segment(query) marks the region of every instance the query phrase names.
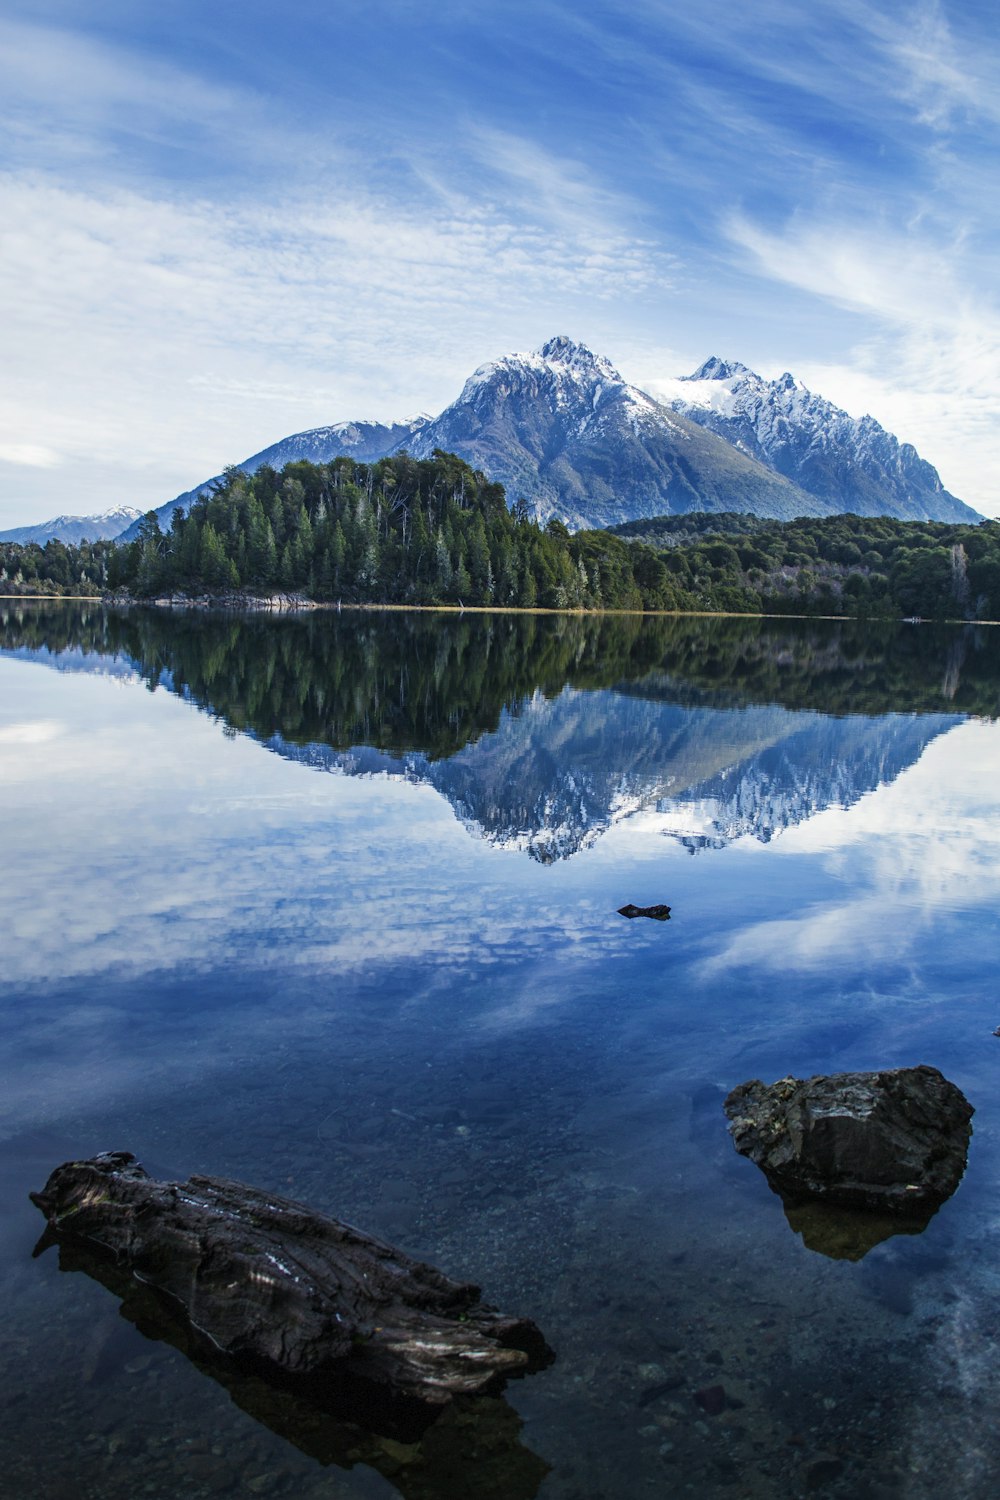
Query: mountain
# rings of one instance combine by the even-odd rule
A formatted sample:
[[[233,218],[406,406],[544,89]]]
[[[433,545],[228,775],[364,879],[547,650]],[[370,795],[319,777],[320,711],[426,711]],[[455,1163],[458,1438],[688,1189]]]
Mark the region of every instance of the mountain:
[[[414,438],[432,419],[423,414],[402,422],[385,424],[370,421],[342,422],[301,432],[280,440],[243,461],[238,467],[250,475],[266,464],[280,471],[288,463],[303,459],[319,465],[344,454],[362,462],[373,462],[391,452],[411,448]],[[179,507],[186,513],[194,502],[224,479],[220,474],[181,494],[157,509],[156,513],[162,529],[169,527],[175,508]],[[122,540],[133,540],[137,530],[133,521],[123,533]]]
[[[76,627],[63,606],[47,615],[12,613],[0,634],[1,654],[70,673],[85,672],[163,688],[256,739],[267,750],[315,770],[362,778],[377,776],[434,787],[473,837],[547,865],[576,855],[632,816],[692,852],[721,849],[746,836],[765,843],[832,806],[847,808],[915,763],[933,740],[965,721],[964,712],[912,712],[907,682],[949,703],[940,682],[942,640],[921,656],[897,629],[898,651],[867,664],[854,658],[849,634],[839,629],[762,628],[761,622],[725,622],[705,633],[702,621],[655,621],[626,646],[626,622],[574,621],[569,643],[554,629],[527,634],[524,621],[453,623],[392,617],[359,625],[328,614],[323,621],[202,618],[197,631],[177,615],[111,618],[95,610]],[[905,711],[865,713],[790,708],[738,683],[757,652],[777,670],[792,698],[824,699],[831,677],[875,678],[878,702],[898,702]],[[577,687],[564,678],[573,665],[583,678],[622,676],[614,687]],[[797,663],[820,674],[794,690]],[[737,680],[724,665],[731,654]]]
[[[832,806],[851,807],[865,794],[893,781],[918,760],[931,741],[961,723],[961,716],[895,714],[838,718],[763,704],[730,710],[643,699],[621,691],[582,692],[567,687],[554,699],[539,691],[512,711],[504,708],[498,726],[444,759],[418,751],[395,754],[361,745],[345,752],[321,743],[295,743],[279,732],[261,741],[266,749],[312,769],[358,777],[380,776],[433,786],[471,835],[499,849],[522,852],[543,865],[578,855],[623,821],[641,813],[645,824],[694,853],[724,848],[744,836],[765,843]]]
[[[663,514],[735,511],[776,519],[854,511],[913,520],[979,521],[979,515],[943,489],[936,471],[869,417],[853,419],[788,376],[769,383],[742,365],[709,360],[693,376],[674,381],[667,400],[659,400],[625,381],[608,359],[561,335],[530,354],[512,354],[480,366],[467,381],[459,397],[436,418],[422,416],[400,423],[343,422],[298,433],[258,452],[238,466],[250,473],[267,463],[279,468],[294,458],[325,462],[344,454],[369,463],[403,449],[421,459],[440,449],[455,453],[506,486],[510,502],[523,497],[540,522],[557,516],[572,528],[608,526]],[[209,480],[160,507],[156,514],[166,529],[177,505],[185,509],[215,481]]]
[[[41,523],[0,531],[0,541],[26,545],[34,542],[43,547],[49,540],[57,540],[74,546],[84,540],[95,541],[117,537],[141,517],[141,512],[130,506],[117,506],[98,515],[84,516],[61,515]]]
[[[792,484],[626,382],[609,361],[565,337],[555,337],[534,353],[513,355],[482,365],[467,381],[457,401],[419,432],[409,449],[416,457],[427,457],[437,448],[454,452],[505,485],[511,500],[524,496],[541,522],[556,515],[572,528],[609,526],[624,520],[668,512],[742,510],[777,518],[826,513],[825,507]]]
[[[812,391],[788,372],[770,382],[739,362],[725,362],[713,356],[691,375],[672,382],[668,399],[672,410],[709,430],[829,505],[835,511],[851,511],[865,516],[886,515],[900,519],[975,523],[982,517],[944,489],[936,470],[919,456],[912,445],[900,442],[869,415],[856,419]]]

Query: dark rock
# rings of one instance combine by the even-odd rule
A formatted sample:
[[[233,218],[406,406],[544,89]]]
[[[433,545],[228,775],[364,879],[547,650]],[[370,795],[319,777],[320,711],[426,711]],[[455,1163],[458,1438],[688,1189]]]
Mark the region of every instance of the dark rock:
[[[630,903],[617,910],[620,914],[630,919],[638,917],[647,917],[659,921],[664,921],[670,918],[671,909],[669,905],[657,904],[646,907],[640,907]]]
[[[452,1279],[384,1243],[295,1202],[222,1179],[197,1175],[184,1184],[152,1180],[128,1152],[115,1152],[57,1167],[42,1192],[30,1196],[49,1221],[47,1238],[95,1246],[182,1309],[192,1328],[219,1354],[257,1360],[295,1376],[328,1372],[438,1407],[456,1395],[498,1390],[507,1378],[549,1361],[551,1353],[531,1320],[504,1316],[480,1301],[479,1288]]]
[[[812,1077],[806,1081],[788,1077],[769,1086],[756,1079],[739,1086],[728,1095],[724,1104],[736,1150],[761,1166],[772,1188],[788,1202],[820,1198],[839,1204],[914,1217],[932,1212],[954,1192],[965,1170],[973,1109],[960,1090],[936,1069],[922,1065],[917,1067]]]
[[[813,1491],[817,1490],[840,1477],[844,1470],[844,1465],[841,1460],[834,1458],[824,1458],[812,1463],[806,1470],[804,1478],[806,1491]]]
[[[723,1385],[714,1385],[699,1390],[695,1394],[694,1399],[697,1405],[709,1416],[715,1416],[720,1414],[725,1410],[727,1403],[726,1393]]]

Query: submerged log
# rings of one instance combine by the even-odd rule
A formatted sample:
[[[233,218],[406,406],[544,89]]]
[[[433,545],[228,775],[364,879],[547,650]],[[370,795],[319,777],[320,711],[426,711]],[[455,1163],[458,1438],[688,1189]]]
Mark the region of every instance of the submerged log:
[[[225,1356],[258,1360],[292,1376],[324,1374],[387,1389],[402,1398],[440,1407],[456,1395],[499,1391],[506,1379],[546,1364],[553,1356],[532,1320],[505,1316],[480,1301],[479,1287],[459,1282],[368,1235],[295,1202],[223,1179],[197,1175],[182,1183],[156,1181],[126,1152],[112,1152],[57,1167],[41,1192],[30,1196],[47,1218],[50,1236],[61,1242],[80,1241],[104,1251],[139,1279],[180,1306],[195,1335]]]
[[[642,907],[630,903],[617,910],[619,914],[631,919],[639,917],[646,917],[660,921],[664,921],[670,918],[671,909],[670,905],[658,904]]]
[[[220,1385],[239,1408],[318,1464],[350,1469],[362,1463],[382,1473],[405,1500],[440,1500],[443,1495],[475,1495],[477,1500],[534,1500],[550,1466],[521,1442],[522,1420],[503,1396],[457,1396],[442,1407],[400,1398],[383,1388],[327,1370],[313,1375],[290,1374],[261,1362],[224,1356],[194,1330],[181,1305],[138,1280],[125,1266],[119,1267],[109,1255],[81,1240],[63,1240],[58,1247],[60,1271],[90,1276],[119,1298],[123,1331],[130,1322],[144,1338],[176,1347],[203,1375]]]
[[[813,1199],[905,1216],[933,1213],[955,1190],[965,1170],[973,1110],[963,1093],[934,1067],[924,1066],[813,1077],[805,1081],[788,1076],[769,1086],[756,1079],[740,1085],[727,1096],[724,1106],[736,1150],[754,1161],[787,1204]]]

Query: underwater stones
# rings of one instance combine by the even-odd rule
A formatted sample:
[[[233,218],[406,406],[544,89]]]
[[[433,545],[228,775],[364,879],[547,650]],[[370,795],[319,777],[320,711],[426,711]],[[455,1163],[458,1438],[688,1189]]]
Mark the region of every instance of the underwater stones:
[[[955,1191],[965,1169],[973,1109],[960,1090],[932,1066],[815,1076],[804,1081],[789,1076],[769,1086],[756,1079],[734,1088],[723,1104],[736,1150],[756,1162],[772,1187],[786,1202],[813,1199],[912,1218],[931,1214]]]
[[[646,907],[640,907],[630,903],[617,910],[619,914],[631,919],[638,917],[647,917],[659,921],[664,921],[670,918],[671,909],[670,905],[656,904]]]
[[[718,1416],[726,1409],[727,1399],[724,1387],[719,1384],[699,1389],[694,1396],[694,1401],[705,1414],[711,1416]]]
[[[154,1181],[128,1152],[112,1152],[57,1167],[41,1192],[30,1195],[49,1223],[40,1248],[54,1240],[98,1250],[177,1308],[205,1349],[224,1357],[255,1360],[291,1376],[333,1378],[440,1408],[456,1395],[498,1390],[507,1378],[546,1364],[552,1356],[534,1322],[503,1315],[481,1302],[478,1287],[457,1281],[378,1240],[296,1202],[223,1179],[196,1175],[183,1183]]]

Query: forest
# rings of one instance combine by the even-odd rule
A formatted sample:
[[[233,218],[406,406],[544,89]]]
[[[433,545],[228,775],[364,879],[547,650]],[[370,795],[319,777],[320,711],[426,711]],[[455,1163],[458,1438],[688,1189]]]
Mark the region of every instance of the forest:
[[[149,512],[133,541],[35,545],[0,544],[0,594],[108,595],[125,598],[281,593],[346,604],[684,611],[984,620],[1000,619],[1000,522],[970,525],[864,518],[851,514],[776,522],[737,513],[687,514],[630,522],[611,531],[570,532],[556,519],[541,527],[520,500],[510,508],[503,488],[453,455],[438,451],[431,460],[415,460],[403,453],[368,465],[343,457],[326,464],[291,463],[280,473],[266,465],[250,477],[235,467],[185,515],[176,510],[169,531]]]

